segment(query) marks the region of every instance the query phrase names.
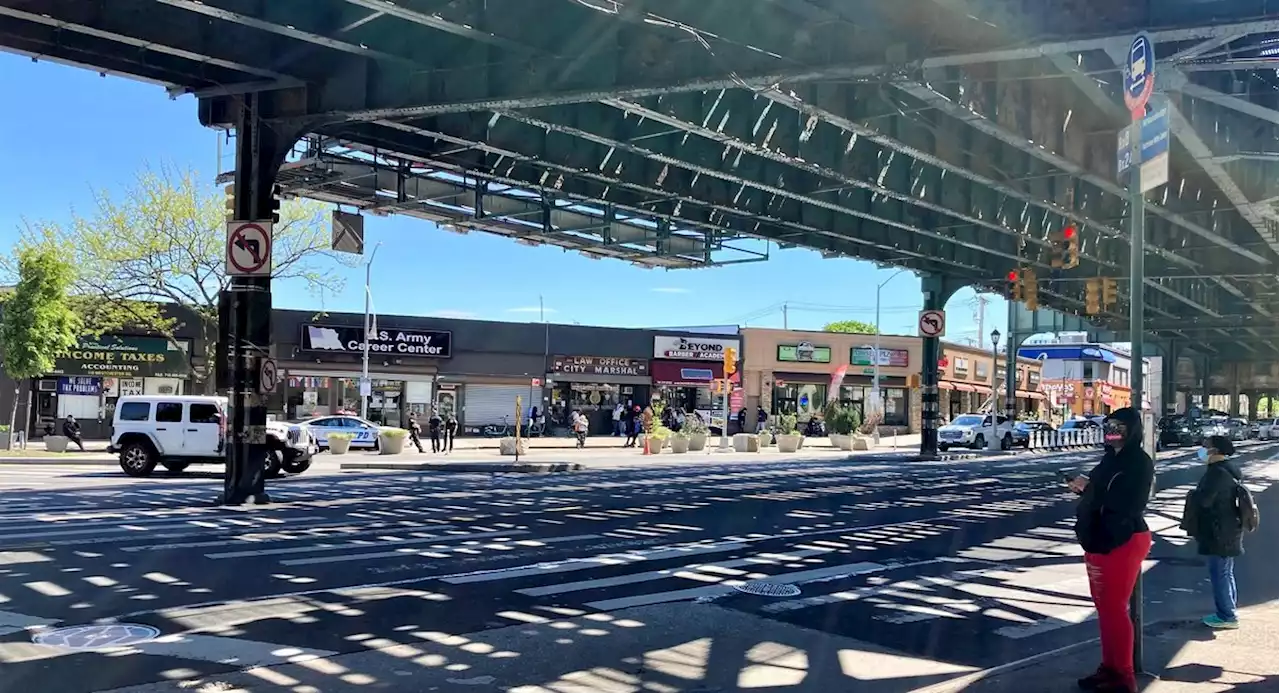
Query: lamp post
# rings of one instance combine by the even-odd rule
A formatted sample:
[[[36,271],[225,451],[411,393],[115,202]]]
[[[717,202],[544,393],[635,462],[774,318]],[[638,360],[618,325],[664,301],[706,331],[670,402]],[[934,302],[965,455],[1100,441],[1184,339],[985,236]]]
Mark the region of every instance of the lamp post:
[[[1002,449],[998,425],[998,411],[996,406],[998,387],[996,375],[998,366],[998,348],[1001,335],[998,329],[993,329],[989,336],[992,344],[992,390],[991,409],[992,431],[991,436],[987,442],[987,449],[997,451]]]
[[[368,421],[368,409],[371,392],[371,383],[369,375],[369,344],[373,326],[370,321],[371,313],[371,267],[382,242],[378,242],[374,247],[366,264],[365,300],[364,319],[364,336],[362,346],[362,362],[361,379],[359,385],[359,391],[361,399],[361,418]]]
[[[874,373],[873,378],[872,405],[872,413],[882,412],[883,404],[881,389],[880,363],[881,359],[881,330],[880,323],[881,291],[883,287],[898,275],[908,270],[904,268],[894,272],[877,286],[875,297],[875,337],[872,356]],[[873,440],[877,445],[879,441],[879,426],[873,430]]]

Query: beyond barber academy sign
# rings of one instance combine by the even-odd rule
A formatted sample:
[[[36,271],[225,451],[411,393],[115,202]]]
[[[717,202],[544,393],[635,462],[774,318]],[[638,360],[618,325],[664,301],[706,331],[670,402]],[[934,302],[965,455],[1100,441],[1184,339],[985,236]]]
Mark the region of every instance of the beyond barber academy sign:
[[[722,339],[706,337],[658,336],[654,338],[654,358],[664,359],[723,361],[726,349],[739,349],[740,341],[736,339]]]
[[[378,329],[369,341],[370,354],[440,358],[451,358],[452,335],[449,331],[394,329]],[[345,326],[306,324],[301,327],[300,350],[314,352],[361,354],[363,350],[363,338],[365,330],[359,326]]]

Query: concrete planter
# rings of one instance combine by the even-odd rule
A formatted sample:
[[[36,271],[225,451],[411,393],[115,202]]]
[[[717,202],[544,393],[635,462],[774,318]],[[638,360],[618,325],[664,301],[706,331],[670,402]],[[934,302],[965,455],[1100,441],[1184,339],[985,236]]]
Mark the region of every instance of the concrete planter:
[[[58,453],[66,452],[69,441],[68,437],[56,436],[45,436],[44,441],[47,451]]]
[[[690,448],[690,438],[683,436],[673,436],[670,441],[671,452],[675,454],[683,454],[689,452]]]
[[[733,446],[735,451],[740,453],[755,452],[759,452],[759,439],[756,435],[739,433],[733,436]]]
[[[407,437],[407,430],[398,435],[385,432],[379,433],[379,455],[397,455],[403,453]]]
[[[350,448],[350,440],[341,438],[329,437],[327,441],[330,454],[335,455],[344,455],[348,453]]]
[[[759,448],[762,449],[769,447],[773,444],[773,435],[769,432],[764,432],[757,434]]]
[[[689,436],[688,441],[688,450],[696,452],[704,450],[706,446],[708,439],[707,433],[697,433]]]
[[[794,434],[782,434],[777,437],[777,443],[778,451],[782,453],[794,453],[799,450],[803,440],[802,435]]]
[[[839,450],[846,451],[851,451],[853,443],[851,436],[843,434],[833,434],[835,433],[829,435],[831,446]]]
[[[871,449],[871,445],[872,439],[868,437],[856,435],[851,438],[851,449],[857,451],[866,451]]]
[[[527,454],[528,450],[527,440],[523,438],[517,439],[514,437],[505,437],[499,440],[499,453],[503,456],[516,456],[518,447],[518,454],[522,455]]]

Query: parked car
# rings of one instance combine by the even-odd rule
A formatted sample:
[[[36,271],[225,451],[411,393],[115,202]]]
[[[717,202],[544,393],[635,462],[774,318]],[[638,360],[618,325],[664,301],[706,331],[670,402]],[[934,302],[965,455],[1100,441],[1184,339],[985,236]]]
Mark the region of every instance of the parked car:
[[[335,415],[310,418],[300,422],[313,430],[319,448],[323,450],[328,448],[328,435],[334,433],[347,433],[352,435],[351,448],[366,448],[377,449],[380,432],[394,427],[382,426],[354,415]],[[422,420],[420,423],[425,430],[426,422]]]
[[[1259,440],[1273,440],[1280,439],[1280,420],[1277,419],[1261,420],[1260,423],[1258,435]]]
[[[950,423],[939,428],[938,446],[940,451],[945,451],[952,447],[969,447],[975,449],[984,449],[993,435],[1001,441],[1001,449],[1007,450],[1012,448],[1014,443],[1012,422],[1003,415],[999,415],[994,429],[991,414],[970,413],[958,416]]]
[[[1029,420],[1016,423],[1013,429],[1013,440],[1015,445],[1021,445],[1024,447],[1029,447],[1032,433],[1040,431],[1055,431],[1054,427],[1047,422],[1036,420]]]
[[[1164,416],[1158,423],[1158,444],[1161,448],[1171,446],[1183,446],[1198,445],[1202,439],[1199,421],[1183,415]]]

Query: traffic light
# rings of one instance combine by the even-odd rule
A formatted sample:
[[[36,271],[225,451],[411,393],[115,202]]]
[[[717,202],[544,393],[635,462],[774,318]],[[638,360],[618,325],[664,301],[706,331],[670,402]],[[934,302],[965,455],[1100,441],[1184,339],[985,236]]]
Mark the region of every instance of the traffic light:
[[[1071,225],[1067,225],[1063,230],[1063,237],[1065,245],[1065,254],[1063,268],[1070,269],[1077,267],[1079,264],[1079,239],[1076,228]]]
[[[1117,281],[1112,278],[1103,278],[1101,281],[1101,304],[1106,307],[1111,307],[1116,305],[1118,300]]]
[[[274,224],[280,224],[281,191],[281,187],[279,185],[275,185],[272,190],[271,205],[271,219]]]
[[[725,377],[727,378],[737,372],[737,355],[736,348],[729,347],[725,349],[724,356],[724,369]]]
[[[1022,273],[1022,298],[1028,311],[1036,311],[1038,308],[1038,278],[1036,272],[1032,269],[1025,269]]]
[[[1085,312],[1089,315],[1095,315],[1101,312],[1101,280],[1096,278],[1086,280],[1085,287]]]
[[[1023,298],[1020,269],[1013,269],[1008,273],[1007,278],[1009,285],[1010,300],[1017,302],[1021,302]]]
[[[224,187],[226,216],[227,220],[230,221],[235,219],[235,207],[234,184]]]

